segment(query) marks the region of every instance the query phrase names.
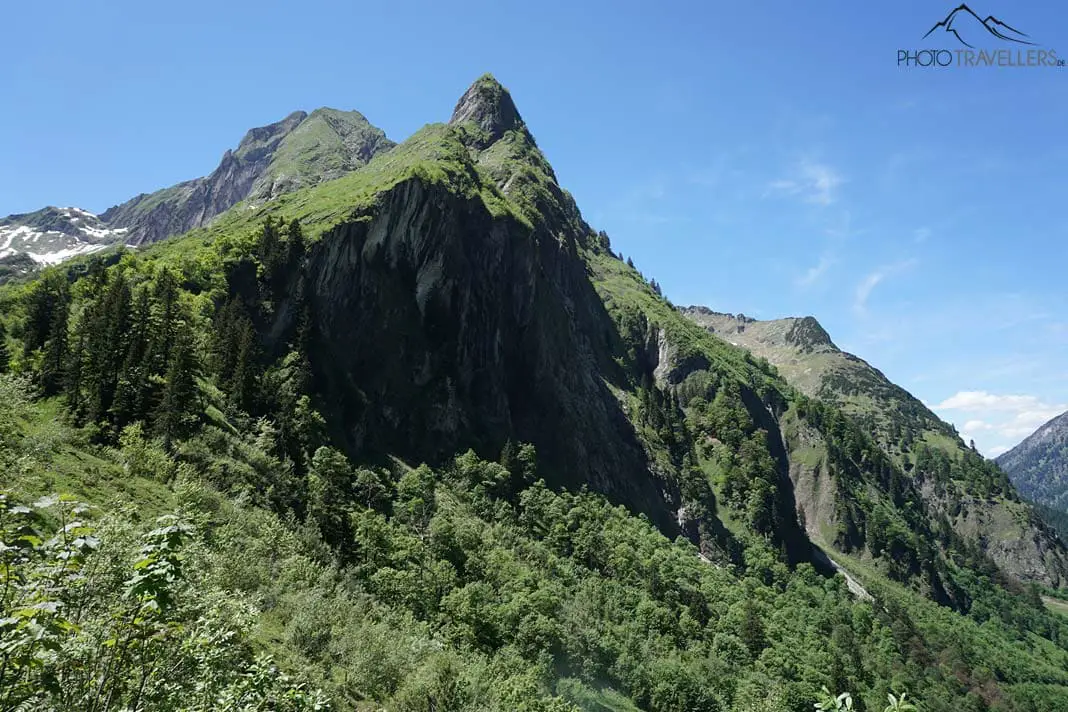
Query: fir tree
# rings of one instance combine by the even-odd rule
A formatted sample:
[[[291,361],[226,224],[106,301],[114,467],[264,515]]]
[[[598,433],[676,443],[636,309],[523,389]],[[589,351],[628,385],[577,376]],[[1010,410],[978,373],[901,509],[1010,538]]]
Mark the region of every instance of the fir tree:
[[[85,351],[85,340],[84,332],[79,329],[75,337],[70,352],[65,377],[64,390],[68,409],[76,422],[80,422],[84,414],[83,376],[83,363]]]
[[[106,290],[87,312],[85,320],[86,350],[85,377],[87,388],[88,419],[92,422],[106,423],[113,403],[118,385],[119,375],[129,341],[129,330],[131,294],[128,282],[122,274],[118,273],[111,278]]]
[[[6,330],[2,322],[0,322],[0,374],[9,372],[10,366],[10,353],[7,344],[7,337]]]
[[[300,222],[296,218],[290,222],[287,231],[286,245],[287,251],[286,263],[288,267],[293,268],[298,267],[305,254],[306,247],[305,240]]]
[[[186,434],[197,409],[196,362],[190,337],[185,333],[177,338],[169,363],[161,400],[155,415],[155,429],[163,439],[165,447],[169,450],[175,440]]]
[[[128,424],[145,416],[150,384],[149,343],[151,324],[151,314],[148,290],[142,289],[139,293],[137,302],[133,312],[125,357],[121,366],[117,383],[115,398],[110,410],[111,418],[116,430],[120,430]]]
[[[64,385],[68,353],[68,335],[69,301],[65,299],[54,305],[48,339],[45,344],[40,373],[40,382],[43,394],[49,396],[58,394],[62,389]]]
[[[43,347],[51,334],[56,309],[61,307],[68,300],[69,289],[66,279],[58,273],[52,271],[36,283],[26,298],[26,315],[23,327],[23,337],[24,353],[27,357],[36,350]]]

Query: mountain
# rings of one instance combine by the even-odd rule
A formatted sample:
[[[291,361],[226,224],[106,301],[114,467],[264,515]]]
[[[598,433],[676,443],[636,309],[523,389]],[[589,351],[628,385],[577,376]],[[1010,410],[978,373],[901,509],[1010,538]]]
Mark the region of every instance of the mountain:
[[[236,149],[226,151],[218,167],[211,174],[149,194],[140,195],[97,216],[77,208],[46,208],[37,212],[0,219],[0,269],[4,261],[31,271],[32,265],[24,264],[27,256],[37,264],[52,264],[116,244],[141,246],[200,227],[241,201],[263,202],[307,185],[333,180],[366,164],[376,154],[390,149],[394,145],[381,130],[371,125],[360,112],[320,108],[310,114],[298,110],[277,123],[249,130]]]
[[[881,709],[905,688],[930,711],[1059,709],[1068,703],[1068,621],[1055,614],[1063,548],[1014,568],[993,558],[1001,551],[960,525],[942,502],[960,487],[979,487],[998,506],[1014,497],[1012,486],[965,454],[956,459],[934,445],[889,452],[842,400],[805,395],[765,361],[698,325],[612,250],[610,236],[591,227],[560,183],[507,89],[487,74],[463,93],[447,123],[431,124],[343,176],[231,208],[198,229],[130,252],[82,255],[0,292],[0,405],[0,535],[10,578],[0,617],[15,673],[2,679],[6,702],[29,709],[315,709],[390,710],[794,712],[824,701],[823,688],[852,693],[860,709]],[[814,319],[784,329],[792,348],[834,358],[833,343]],[[1031,582],[1046,584],[1049,610]]]
[[[55,264],[75,256],[91,253],[123,240],[127,232],[124,228],[113,228],[98,216],[78,208],[70,207],[64,208],[48,207],[32,213],[13,215],[0,219],[0,260],[10,260],[21,255],[29,258],[36,264]]]
[[[1068,412],[1048,422],[1014,448],[998,457],[997,462],[1007,472],[1022,495],[1027,498],[1063,512],[1068,511]]]
[[[959,41],[969,47],[974,47],[992,36],[1005,41],[1031,45],[1028,35],[1019,31],[991,15],[983,19],[966,5],[962,4],[950,12],[945,19],[937,23],[925,34],[924,39],[940,29],[951,34]]]
[[[953,427],[944,422],[918,400],[865,361],[836,347],[822,326],[812,317],[759,321],[740,315],[721,314],[702,307],[689,307],[682,312],[711,333],[772,363],[789,383],[808,396],[835,404],[877,442],[884,453],[915,479],[927,506],[947,517],[957,534],[985,550],[1001,567],[1019,577],[1053,586],[1067,580],[1068,560],[1063,545],[1030,506],[1020,501],[1004,474],[964,444]],[[1034,496],[1014,478],[1021,493],[1030,499]]]
[[[294,112],[281,121],[249,131],[236,149],[225,153],[219,166],[209,175],[149,194],[142,194],[105,212],[101,217],[108,224],[128,230],[127,243],[134,245],[146,244],[205,225],[218,215],[243,200],[264,201],[304,186],[334,179],[363,165],[378,152],[389,150],[393,145],[382,131],[372,126],[361,113],[322,108],[308,114],[302,111]]]

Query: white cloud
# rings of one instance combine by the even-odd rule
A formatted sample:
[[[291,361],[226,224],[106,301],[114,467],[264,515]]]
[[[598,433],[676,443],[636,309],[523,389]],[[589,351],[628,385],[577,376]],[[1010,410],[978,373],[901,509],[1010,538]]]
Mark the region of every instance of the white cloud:
[[[802,275],[795,280],[796,286],[805,287],[810,287],[820,281],[820,280],[834,263],[834,258],[827,254],[822,256],[817,264],[811,267]]]
[[[836,202],[838,189],[845,181],[839,172],[827,164],[803,159],[794,169],[788,177],[771,182],[768,187],[769,193],[782,195],[799,197],[806,202],[826,207]]]
[[[881,266],[866,276],[857,287],[854,302],[854,311],[858,314],[866,313],[868,300],[875,288],[889,277],[912,267],[916,264],[915,258],[894,264]]]
[[[866,276],[857,288],[854,304],[855,311],[860,312],[865,311],[868,299],[876,286],[885,279],[885,273],[881,271],[876,271]]]
[[[1029,395],[997,395],[982,391],[960,391],[934,407],[938,410],[976,410],[1013,411],[1023,411],[1035,408],[1041,402],[1037,397]]]
[[[925,243],[930,237],[932,233],[931,229],[927,227],[919,227],[913,233],[913,241],[917,244]]]
[[[961,419],[966,419],[960,430],[965,441],[973,439],[987,444],[983,451],[989,456],[993,457],[1006,451],[1013,445],[1033,433],[1042,425],[1068,410],[1068,404],[1046,403],[1037,396],[1011,394],[1001,395],[980,391],[960,391],[934,406],[934,410],[945,413],[949,419],[958,414]]]

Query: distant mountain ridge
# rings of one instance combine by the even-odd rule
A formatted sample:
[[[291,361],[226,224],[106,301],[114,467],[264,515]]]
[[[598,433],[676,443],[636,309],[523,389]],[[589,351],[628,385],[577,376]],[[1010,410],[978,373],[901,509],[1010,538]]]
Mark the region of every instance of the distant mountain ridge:
[[[1068,512],[1068,413],[1064,413],[1048,422],[1014,448],[997,458],[998,464],[1009,473],[1016,486],[1024,496],[1059,511]]]
[[[13,215],[0,219],[0,259],[9,260],[20,255],[28,257],[38,264],[54,264],[78,255],[91,253],[123,239],[128,230],[111,226],[97,215],[75,207],[62,208],[50,206],[31,213]]]
[[[247,200],[262,202],[297,189],[335,179],[364,165],[377,154],[391,149],[395,144],[359,112],[320,108],[310,113],[295,111],[280,121],[248,131],[236,149],[226,151],[218,167],[208,175],[150,193],[144,193],[111,208],[98,216],[79,208],[47,208],[32,213],[13,215],[0,219],[0,259],[10,261],[31,258],[35,264],[53,264],[115,244],[144,245],[203,226],[238,203]]]

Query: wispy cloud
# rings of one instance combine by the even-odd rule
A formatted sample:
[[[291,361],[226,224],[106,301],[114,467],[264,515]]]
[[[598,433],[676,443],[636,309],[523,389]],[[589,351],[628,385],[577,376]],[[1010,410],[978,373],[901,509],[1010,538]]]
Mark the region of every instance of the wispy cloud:
[[[855,313],[861,315],[866,314],[868,301],[875,288],[891,276],[912,268],[916,263],[916,259],[910,259],[905,261],[882,266],[868,274],[859,284],[856,289],[853,308]]]
[[[917,244],[921,244],[927,241],[932,236],[932,230],[927,226],[916,228],[913,233],[913,241]]]
[[[809,160],[803,160],[795,166],[788,176],[771,182],[768,186],[767,194],[785,196],[797,197],[808,203],[826,207],[835,203],[838,199],[838,190],[845,180],[838,170],[827,164]]]
[[[811,267],[795,280],[796,285],[804,288],[811,287],[818,283],[826,274],[835,262],[834,257],[829,254],[824,254],[816,265]]]

